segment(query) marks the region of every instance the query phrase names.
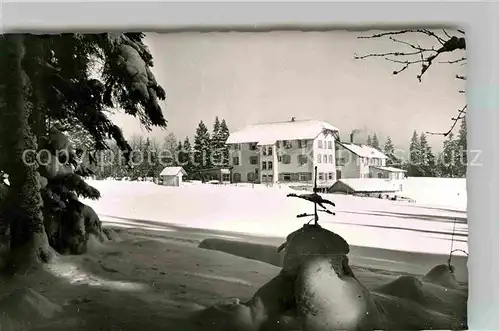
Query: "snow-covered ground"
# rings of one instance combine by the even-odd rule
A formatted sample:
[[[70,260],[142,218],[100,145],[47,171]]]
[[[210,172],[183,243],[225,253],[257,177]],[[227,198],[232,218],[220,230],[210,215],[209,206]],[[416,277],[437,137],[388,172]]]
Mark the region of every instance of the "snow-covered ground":
[[[312,205],[299,199],[285,197],[292,190],[286,187],[266,187],[262,185],[226,185],[192,184],[186,183],[180,187],[167,187],[148,182],[108,181],[87,181],[101,191],[102,198],[97,201],[87,201],[108,225],[127,227],[139,227],[165,231],[176,231],[171,225],[194,228],[228,231],[270,237],[284,237],[302,225],[306,220],[295,218],[297,214],[311,211]],[[323,214],[320,222],[322,226],[338,233],[346,239],[350,245],[381,248],[403,251],[444,254],[449,254],[452,234],[456,240],[452,248],[467,251],[466,192],[464,179],[408,178],[404,194],[414,199],[416,203],[339,195],[323,195],[336,203],[335,216]],[[456,255],[464,255],[460,251]]]
[[[242,233],[281,238],[303,225],[304,220],[295,218],[296,214],[308,211],[312,208],[308,202],[286,197],[289,188],[240,185],[187,184],[177,188],[159,186],[150,182],[88,181],[101,191],[102,197],[99,201],[85,201],[94,207],[108,226],[139,228],[120,231],[116,239],[105,243],[91,242],[87,254],[76,256],[61,256],[43,268],[11,279],[0,278],[0,329],[11,331],[116,330],[131,331],[140,329],[210,331],[243,330],[240,316],[247,306],[231,304],[236,298],[245,303],[266,283],[281,272],[279,265],[268,261],[278,258],[274,245],[283,239],[254,237]],[[449,254],[453,219],[457,218],[455,248],[466,250],[467,229],[465,207],[456,196],[465,196],[464,185],[452,180],[410,179],[407,192],[417,203],[337,195],[328,196],[337,204],[335,216],[324,215],[321,224],[343,236],[351,246],[373,247],[352,249],[349,258],[354,273],[387,315],[387,329],[399,330],[444,329],[464,329],[467,315],[467,285],[447,288],[421,277],[438,264],[445,263],[446,256],[403,252],[408,251]],[[464,258],[457,258],[453,263],[460,271],[456,273],[458,282],[467,282]],[[244,240],[267,241],[272,245],[250,244]],[[204,240],[210,237],[225,239],[239,239],[238,243],[215,239]],[[282,325],[281,330],[292,331],[297,327]],[[416,278],[399,278],[403,274],[414,274]],[[376,248],[389,248],[393,251],[384,251]]]

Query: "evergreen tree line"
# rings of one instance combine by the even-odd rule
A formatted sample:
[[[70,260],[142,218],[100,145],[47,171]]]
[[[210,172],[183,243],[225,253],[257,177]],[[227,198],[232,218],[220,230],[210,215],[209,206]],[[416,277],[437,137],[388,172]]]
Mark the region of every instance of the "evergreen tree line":
[[[211,132],[203,121],[200,121],[196,129],[193,142],[186,136],[184,140],[180,140],[172,133],[167,134],[161,143],[150,137],[134,136],[130,141],[131,150],[128,165],[118,146],[112,142],[108,143],[111,148],[96,155],[90,155],[86,157],[97,159],[93,170],[97,178],[119,178],[128,177],[132,180],[137,180],[138,178],[157,177],[165,166],[182,166],[188,174],[188,178],[199,179],[198,171],[215,167],[229,166],[229,152],[226,142],[229,135],[229,129],[225,120],[215,117]]]
[[[383,147],[379,148],[379,143],[376,134],[368,137],[366,144],[381,151],[388,156],[387,165],[390,166],[400,167],[407,171],[407,176],[412,177],[465,177],[467,168],[467,131],[465,119],[462,119],[457,135],[451,132],[443,143],[442,150],[436,154],[434,154],[429,144],[425,133],[418,134],[415,130],[411,136],[408,154],[406,159],[397,153],[390,137],[388,137]]]

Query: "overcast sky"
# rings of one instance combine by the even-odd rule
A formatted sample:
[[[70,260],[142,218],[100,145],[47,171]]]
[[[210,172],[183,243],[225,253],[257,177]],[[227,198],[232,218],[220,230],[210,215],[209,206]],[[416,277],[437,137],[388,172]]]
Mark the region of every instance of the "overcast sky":
[[[362,32],[333,31],[327,32],[194,33],[148,34],[145,42],[150,48],[155,60],[154,74],[167,93],[167,99],[163,106],[164,115],[168,121],[168,129],[151,132],[153,137],[161,139],[169,132],[173,132],[178,138],[193,137],[197,125],[201,119],[211,128],[215,115],[225,119],[231,132],[253,123],[288,120],[293,116],[299,119],[320,119],[340,128],[341,139],[347,139],[352,130],[361,129],[377,134],[382,145],[388,135],[397,147],[406,149],[413,131],[446,131],[451,123],[451,119],[465,102],[465,96],[456,92],[464,87],[464,82],[454,79],[455,73],[465,73],[465,66],[436,63],[420,84],[416,77],[419,68],[410,69],[394,77],[391,72],[399,66],[381,59],[353,60],[355,52],[360,55],[375,52],[389,52],[402,48],[390,41],[358,39]],[[147,134],[133,117],[118,115],[113,117],[128,137],[134,134]],[[435,136],[428,138],[434,149],[441,149],[442,138]],[[418,42],[425,44],[430,39],[424,38]],[[452,58],[459,58],[464,54],[456,54]]]

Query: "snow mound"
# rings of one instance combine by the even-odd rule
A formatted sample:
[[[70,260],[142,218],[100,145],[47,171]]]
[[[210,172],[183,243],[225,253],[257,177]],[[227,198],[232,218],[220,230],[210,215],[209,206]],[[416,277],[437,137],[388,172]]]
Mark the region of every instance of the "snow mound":
[[[423,285],[421,280],[413,276],[404,275],[389,283],[384,285],[376,290],[377,292],[382,293],[396,297],[410,300],[421,303],[425,302],[425,296],[423,290]]]
[[[51,318],[58,313],[62,311],[61,307],[53,303],[43,296],[29,288],[21,288],[0,300],[0,326],[2,331],[26,330],[26,328],[40,322]]]
[[[244,242],[213,238],[209,238],[202,240],[198,246],[200,248],[224,252],[230,254],[249,259],[261,261],[273,265],[278,266],[282,266],[282,256],[277,253],[275,246]]]
[[[455,289],[460,289],[460,286],[457,281],[453,271],[448,265],[442,264],[433,268],[424,276],[423,280],[426,282],[441,286],[446,288]]]
[[[323,228],[318,225],[310,225],[306,224],[301,228],[293,232],[288,235],[285,243],[278,247],[278,251],[284,249],[285,253],[283,261],[283,269],[293,272],[296,268],[309,260],[312,256],[347,255],[349,252],[349,244],[340,236],[333,232]]]
[[[346,275],[340,276],[338,271],[333,267],[329,258],[321,257],[306,262],[297,277],[295,293],[297,300],[297,306],[300,318],[303,323],[303,329],[307,331],[352,330],[366,330],[375,329],[380,325],[378,312],[369,291],[364,288],[354,277]]]
[[[192,318],[194,322],[190,328],[190,331],[204,331],[208,330],[213,331],[232,331],[236,330],[241,331],[255,331],[255,329],[251,314],[251,310],[248,306],[240,304],[238,300],[231,303],[220,303],[196,313]]]

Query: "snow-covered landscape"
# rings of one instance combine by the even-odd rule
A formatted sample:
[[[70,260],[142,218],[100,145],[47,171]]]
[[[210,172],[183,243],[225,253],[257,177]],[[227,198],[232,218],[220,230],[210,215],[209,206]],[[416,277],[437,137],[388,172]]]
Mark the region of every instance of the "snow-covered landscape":
[[[305,220],[294,217],[299,213],[311,211],[309,203],[286,198],[286,194],[294,190],[284,186],[267,187],[263,185],[238,184],[220,185],[186,183],[180,187],[172,187],[160,186],[150,182],[142,182],[110,181],[89,181],[89,183],[100,190],[103,199],[96,201],[87,201],[98,213],[105,224],[122,227],[139,227],[161,231],[177,231],[168,225],[241,233],[259,236],[283,238],[303,224]],[[323,194],[336,203],[335,216],[329,215],[322,216],[321,224],[326,228],[341,234],[353,246],[373,247],[393,250],[445,254],[449,253],[454,220],[456,219],[455,235],[459,242],[455,243],[455,248],[466,250],[466,242],[462,238],[467,235],[465,179],[410,178],[404,195],[415,199],[415,203],[372,198],[356,197],[348,195]]]
[[[396,31],[317,31],[125,33],[30,35],[5,35],[0,42],[4,52],[2,88],[7,96],[0,106],[0,121],[7,123],[0,136],[0,331],[124,331],[147,330],[199,331],[283,331],[462,330],[468,328],[468,234],[466,177],[471,162],[468,154],[465,89],[465,40],[463,31],[417,29]],[[448,60],[449,65],[427,72],[431,64]],[[464,57],[445,57],[456,49]]]
[[[275,250],[287,234],[301,227],[305,221],[294,216],[311,208],[310,204],[285,197],[291,188],[254,185],[221,185],[186,183],[179,187],[167,187],[148,182],[103,180],[89,182],[101,191],[102,197],[99,201],[87,201],[100,215],[104,226],[117,229],[117,239],[104,244],[96,243],[85,256],[62,256],[54,263],[32,276],[29,286],[44,297],[34,292],[18,294],[31,300],[26,306],[38,305],[47,306],[42,317],[39,308],[16,319],[17,323],[11,320],[12,330],[19,330],[20,321],[36,323],[38,329],[49,330],[70,329],[133,330],[140,328],[194,330],[185,318],[204,326],[204,330],[228,330],[243,322],[231,322],[230,316],[236,316],[234,299],[245,301],[251,298],[257,289],[278,274],[280,262]],[[394,327],[422,325],[439,328],[447,324],[462,328],[466,317],[467,283],[466,258],[458,251],[452,262],[460,289],[451,289],[424,282],[419,288],[420,294],[411,294],[412,304],[394,294],[392,302],[385,296],[384,291],[394,292],[393,286],[405,296],[413,284],[398,284],[395,280],[402,275],[424,276],[433,266],[446,263],[450,250],[453,224],[456,219],[453,249],[467,250],[467,236],[465,179],[445,179],[409,178],[406,192],[415,202],[394,201],[345,195],[325,195],[336,203],[335,216],[325,215],[319,220],[322,226],[341,235],[351,245],[350,262],[359,281],[370,290],[375,290],[379,301],[391,315]],[[106,310],[106,320],[98,317]]]

